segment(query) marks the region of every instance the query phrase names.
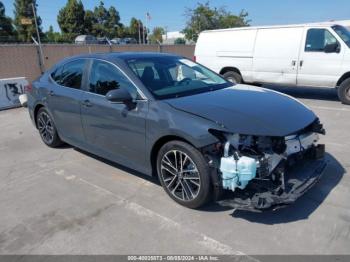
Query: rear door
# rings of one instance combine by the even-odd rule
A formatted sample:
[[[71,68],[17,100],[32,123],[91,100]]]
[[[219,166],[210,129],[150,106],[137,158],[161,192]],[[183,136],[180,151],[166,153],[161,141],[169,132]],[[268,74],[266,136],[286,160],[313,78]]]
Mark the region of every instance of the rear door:
[[[123,72],[112,63],[105,61],[94,59],[92,62],[88,80],[85,86],[85,90],[83,98],[81,111],[84,131],[87,144],[98,154],[127,165],[131,163],[141,166],[144,166],[145,156],[145,130],[146,118],[148,110],[148,104],[147,100],[141,98],[135,86]],[[125,88],[131,93],[136,103],[136,108],[132,109],[128,109],[126,105],[122,103],[113,103],[107,100],[105,96],[108,91],[120,88]]]
[[[339,71],[340,71],[344,55],[345,47],[341,45],[341,41],[339,41],[334,33],[328,27],[322,28],[318,27],[316,28],[306,28],[303,38],[303,44],[300,53],[299,71],[298,72],[297,82],[299,86],[335,87],[339,77]],[[329,53],[325,53],[325,45],[339,43],[339,50]]]
[[[49,110],[53,115],[55,124],[60,135],[66,141],[73,144],[78,144],[84,141],[84,137],[80,115],[80,109],[83,92],[81,88],[83,80],[84,71],[88,60],[84,59],[78,59],[73,61],[69,62],[58,68],[51,74],[53,85],[52,84],[49,91],[48,102]]]
[[[299,53],[303,30],[303,27],[287,28],[267,28],[258,30],[254,53],[253,66],[253,81],[260,83],[267,83],[291,85],[296,85],[298,65]]]

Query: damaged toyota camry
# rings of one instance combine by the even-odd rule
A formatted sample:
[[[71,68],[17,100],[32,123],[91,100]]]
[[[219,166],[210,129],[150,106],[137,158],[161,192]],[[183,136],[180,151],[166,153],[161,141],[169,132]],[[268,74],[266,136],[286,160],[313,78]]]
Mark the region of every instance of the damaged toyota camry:
[[[293,203],[319,180],[326,167],[325,146],[318,143],[319,136],[326,133],[317,116],[307,107],[292,97],[274,91],[247,85],[234,85],[203,66],[185,58],[169,54],[149,53],[108,53],[73,56],[60,62],[37,79],[28,89],[28,106],[30,115],[44,143],[52,147],[60,146],[64,142],[147,175],[157,175],[165,191],[173,200],[188,208],[197,208],[213,200],[222,205],[234,208],[255,211],[274,209]]]

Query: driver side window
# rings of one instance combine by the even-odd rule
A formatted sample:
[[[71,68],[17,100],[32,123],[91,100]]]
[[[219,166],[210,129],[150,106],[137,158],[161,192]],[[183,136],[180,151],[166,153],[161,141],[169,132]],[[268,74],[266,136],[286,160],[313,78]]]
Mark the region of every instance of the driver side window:
[[[324,52],[326,46],[332,44],[336,44],[337,40],[328,30],[324,29],[309,29],[307,33],[305,48],[305,52]]]
[[[88,91],[92,93],[98,94],[104,96],[110,91],[115,89],[124,88],[128,90],[134,99],[139,99],[140,97],[138,93],[136,88],[124,74],[116,67],[109,63],[97,60],[94,60],[91,69],[88,84]]]

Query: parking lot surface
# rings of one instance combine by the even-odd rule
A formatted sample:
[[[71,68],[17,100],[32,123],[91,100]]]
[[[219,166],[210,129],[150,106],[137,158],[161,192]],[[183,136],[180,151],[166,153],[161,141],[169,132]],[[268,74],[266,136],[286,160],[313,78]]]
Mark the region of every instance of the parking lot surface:
[[[191,210],[178,205],[167,196],[156,180],[91,155],[69,146],[56,149],[51,149],[42,143],[38,133],[31,123],[27,110],[25,108],[0,111],[0,254],[248,254],[252,255],[267,254],[350,254],[350,120],[350,106],[346,106],[337,101],[334,91],[299,88],[278,89],[299,99],[317,113],[327,130],[327,135],[320,140],[326,145],[329,164],[321,181],[292,206],[274,212],[252,213],[221,208],[214,203],[200,210]]]

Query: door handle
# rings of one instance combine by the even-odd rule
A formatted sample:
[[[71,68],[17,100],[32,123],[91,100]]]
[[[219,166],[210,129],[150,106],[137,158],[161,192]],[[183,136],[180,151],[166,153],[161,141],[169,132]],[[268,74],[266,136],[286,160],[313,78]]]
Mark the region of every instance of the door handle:
[[[87,107],[91,107],[94,105],[88,100],[84,100],[82,103],[83,106]]]
[[[300,60],[300,67],[302,67],[304,62],[303,60]]]
[[[292,60],[292,66],[295,66],[296,64],[296,60]]]

